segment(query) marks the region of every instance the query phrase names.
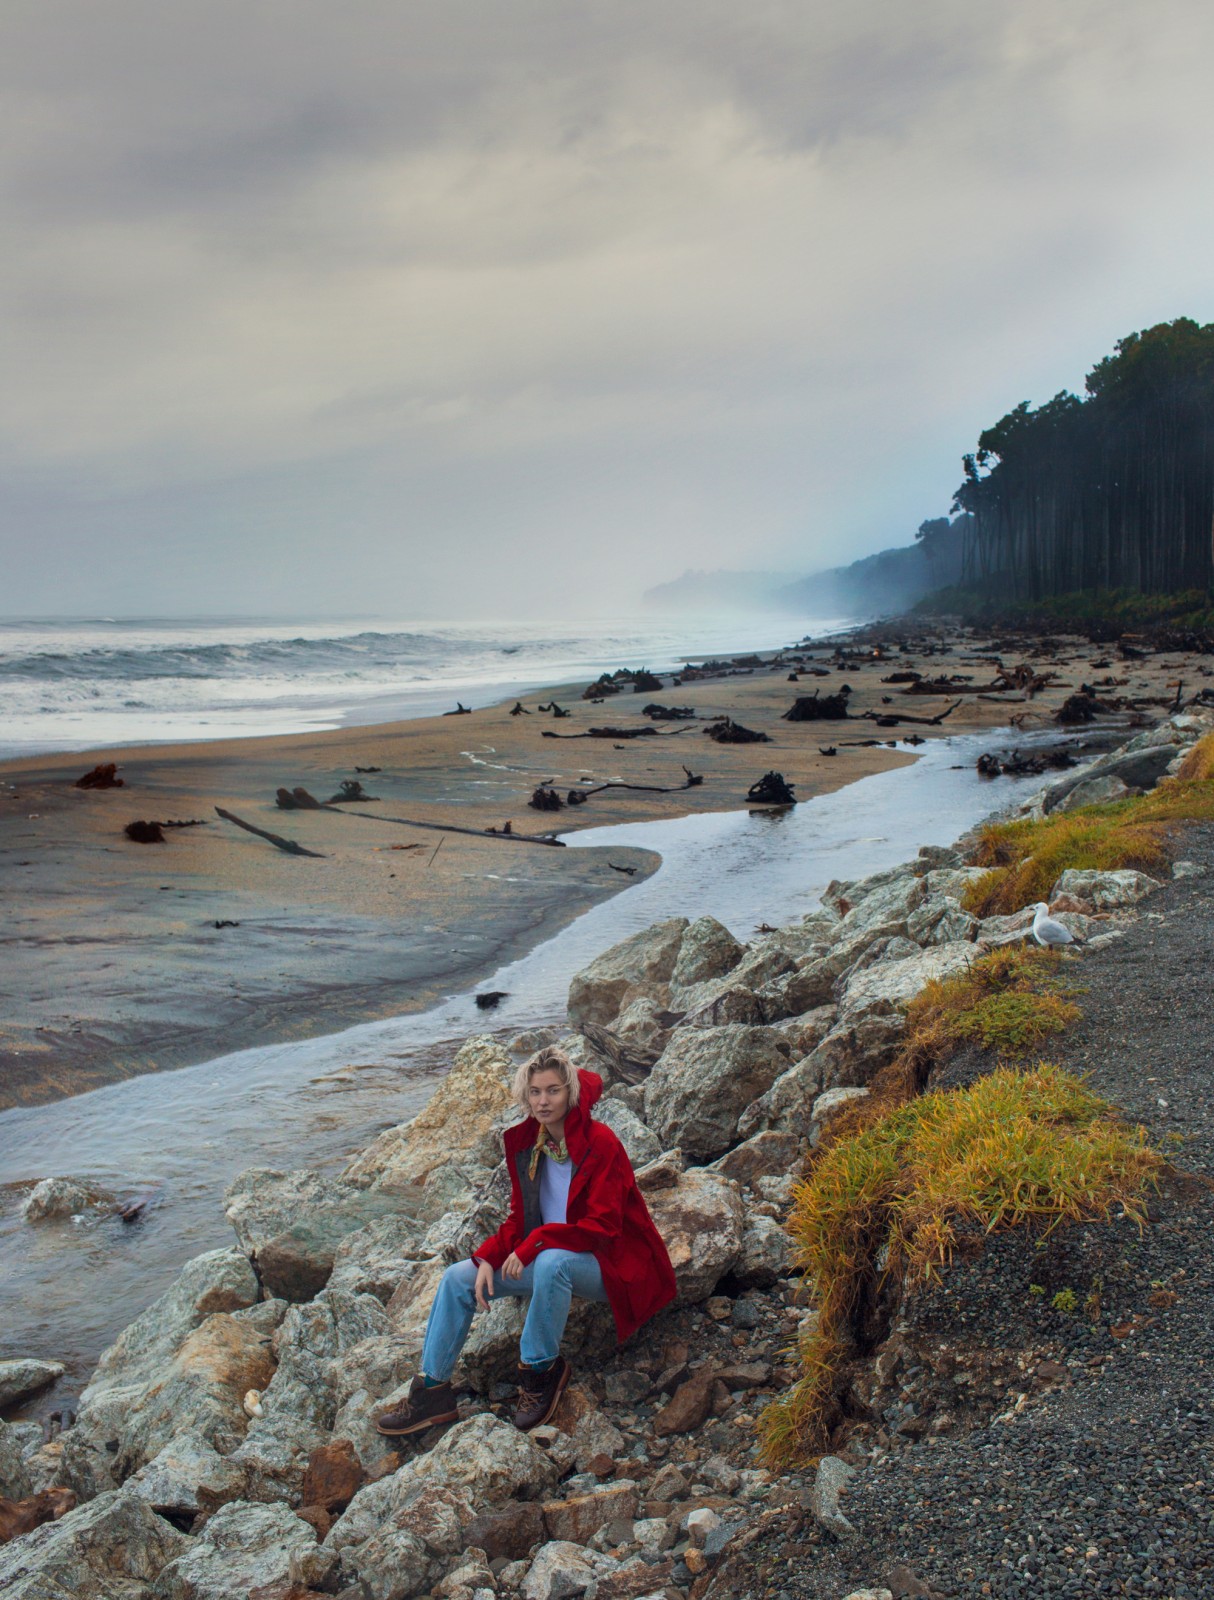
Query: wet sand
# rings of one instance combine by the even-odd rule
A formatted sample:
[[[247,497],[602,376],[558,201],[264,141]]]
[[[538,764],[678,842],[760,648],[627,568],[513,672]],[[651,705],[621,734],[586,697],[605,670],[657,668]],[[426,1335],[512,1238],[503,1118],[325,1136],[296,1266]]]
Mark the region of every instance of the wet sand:
[[[421,1009],[445,993],[467,989],[659,863],[648,851],[549,849],[482,833],[510,821],[516,833],[559,832],[745,806],[749,784],[775,768],[807,799],[914,757],[907,750],[845,743],[1002,728],[1017,713],[1035,728],[1087,678],[1107,649],[1067,640],[1050,665],[1060,681],[1035,697],[969,694],[943,725],[884,730],[861,718],[866,711],[931,718],[955,698],[914,695],[880,680],[898,669],[969,674],[977,687],[993,677],[991,661],[973,659],[993,641],[921,628],[908,654],[895,650],[893,627],[863,637],[888,641],[883,656],[832,663],[833,643],[812,652],[827,674],[789,682],[790,662],[779,658],[745,672],[588,703],[581,682],[526,697],[528,715],[510,716],[512,701],[472,713],[309,734],[33,757],[0,765],[0,890],[6,905],[0,999],[0,1107],[43,1102],[137,1073],[183,1066],[252,1044],[315,1036],[357,1022]],[[540,781],[559,790],[611,781],[666,787],[683,783],[685,766],[703,777],[702,785],[668,794],[615,789],[553,815],[530,810],[526,802]],[[278,810],[274,791],[301,785],[324,801],[357,774],[376,802],[335,812]],[[1134,684],[1109,693],[1163,695],[1178,673],[1202,670],[1163,656],[1113,667]],[[798,694],[837,692],[845,681],[852,689],[848,721],[788,723],[781,716]],[[703,719],[724,714],[770,736],[770,744],[720,745],[705,737]],[[317,858],[290,856],[215,816],[216,805],[313,850]],[[122,830],[134,819],[202,819],[206,826],[167,830],[164,845],[132,844]],[[123,789],[77,790],[74,779],[102,760],[118,762]],[[604,727],[657,726],[658,734],[627,741],[553,737]],[[641,711],[650,702],[694,707],[695,722],[650,724]],[[390,817],[475,829],[478,836],[401,827]],[[568,718],[538,711],[555,696]],[[1009,665],[1024,653],[1001,648]]]

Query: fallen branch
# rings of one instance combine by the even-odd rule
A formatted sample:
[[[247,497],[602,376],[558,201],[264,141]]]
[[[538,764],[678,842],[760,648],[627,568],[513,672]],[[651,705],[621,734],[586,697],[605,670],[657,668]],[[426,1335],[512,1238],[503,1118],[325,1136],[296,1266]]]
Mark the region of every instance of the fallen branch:
[[[686,727],[678,728],[667,734],[661,734],[654,726],[649,725],[637,728],[621,728],[615,727],[593,728],[583,733],[562,734],[551,730],[543,730],[542,737],[548,739],[574,739],[593,738],[617,740],[629,740],[642,737],[673,737],[692,730]]]
[[[695,774],[684,766],[686,781],[682,784],[671,786],[658,786],[633,784],[621,781],[609,781],[589,789],[578,789],[570,791],[569,804],[580,804],[593,795],[609,790],[616,789],[663,794],[679,792],[703,785],[703,776]],[[576,800],[572,798],[575,794],[580,797]]]
[[[896,727],[903,723],[938,726],[961,705],[963,701],[959,699],[935,717],[919,717],[903,713],[899,714],[880,714],[870,711],[861,714],[863,719],[872,720],[880,727]]]
[[[319,853],[308,850],[296,842],[250,824],[232,813],[217,806],[216,811],[219,816],[242,829],[266,840],[282,851],[289,854],[320,859],[325,858]]]
[[[492,829],[485,830],[448,824],[441,824],[381,815],[346,811],[339,807],[332,806],[324,808],[329,814],[342,815],[367,821],[388,823],[443,833],[457,833],[482,839],[495,838],[515,842],[565,848],[564,842],[549,835],[529,835]]]

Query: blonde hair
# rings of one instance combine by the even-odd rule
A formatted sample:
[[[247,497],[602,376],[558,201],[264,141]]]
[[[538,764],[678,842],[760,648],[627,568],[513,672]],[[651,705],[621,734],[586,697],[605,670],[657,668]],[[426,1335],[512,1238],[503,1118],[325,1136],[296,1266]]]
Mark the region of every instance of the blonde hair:
[[[580,1081],[577,1070],[567,1055],[554,1045],[542,1049],[519,1066],[515,1075],[512,1090],[514,1100],[524,1112],[530,1113],[528,1091],[532,1077],[540,1071],[551,1070],[558,1073],[569,1093],[568,1106],[570,1110],[577,1105],[580,1097]]]

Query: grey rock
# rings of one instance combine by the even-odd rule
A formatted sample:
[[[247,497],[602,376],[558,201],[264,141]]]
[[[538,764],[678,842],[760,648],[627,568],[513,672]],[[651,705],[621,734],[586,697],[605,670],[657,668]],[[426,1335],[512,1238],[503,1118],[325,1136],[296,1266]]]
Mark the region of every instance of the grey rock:
[[[158,1454],[126,1480],[124,1492],[136,1495],[158,1512],[177,1515],[194,1515],[244,1497],[246,1474],[240,1465],[217,1453],[206,1439],[190,1432],[175,1435]]]
[[[268,1293],[289,1301],[305,1302],[324,1288],[333,1269],[336,1250],[342,1240],[382,1216],[399,1209],[401,1203],[393,1195],[362,1188],[309,1171],[286,1173],[269,1169],[252,1169],[241,1174],[225,1193],[225,1212],[241,1247],[253,1263]]]
[[[307,1583],[335,1565],[333,1555],[318,1550],[314,1530],[284,1506],[233,1501],[218,1509],[187,1549],[167,1564],[150,1591],[156,1600],[228,1600],[272,1584]]]
[[[19,1433],[10,1425],[0,1419],[0,1497],[16,1501],[24,1498],[33,1492],[32,1482],[21,1447]]]
[[[30,1358],[0,1360],[0,1408],[4,1408],[48,1386],[62,1376],[66,1369],[61,1363]]]
[[[1141,791],[1130,788],[1120,777],[1110,774],[1081,781],[1053,808],[1057,811],[1065,813],[1088,805],[1105,804],[1127,798]]]
[[[957,899],[947,894],[932,894],[908,917],[907,936],[919,945],[934,945],[959,940],[971,941],[977,936],[978,919],[963,909]]]
[[[568,1600],[584,1595],[594,1580],[615,1570],[616,1564],[608,1557],[568,1541],[554,1540],[544,1545],[536,1555],[521,1586],[522,1600]]]
[[[677,1304],[692,1304],[706,1298],[737,1262],[742,1251],[744,1212],[737,1186],[719,1174],[700,1168],[674,1174],[673,1184],[665,1181],[670,1169],[664,1161],[639,1171],[636,1178],[670,1256],[678,1289]]]
[[[671,977],[672,992],[722,977],[736,967],[744,955],[745,947],[715,918],[705,916],[694,921],[685,929]]]
[[[1043,797],[1043,810],[1048,814],[1058,809],[1062,802],[1081,784],[1107,777],[1116,777],[1128,787],[1140,790],[1150,789],[1165,775],[1172,760],[1180,751],[1180,744],[1170,742],[1128,752],[1115,752],[1049,786]]]
[[[111,1192],[82,1180],[71,1177],[49,1177],[40,1181],[21,1204],[21,1215],[26,1222],[32,1223],[50,1218],[61,1219],[95,1210],[111,1209],[116,1203],[116,1198]]]
[[[840,1509],[840,1495],[845,1491],[849,1480],[855,1476],[855,1469],[836,1456],[824,1456],[819,1463],[809,1498],[811,1512],[820,1526],[842,1540],[853,1538],[856,1530]]]
[[[419,1257],[434,1252],[429,1246],[430,1230],[442,1224],[427,1224],[400,1211],[379,1218],[341,1239],[334,1250],[332,1271],[327,1287],[353,1293],[370,1293],[386,1305],[401,1281]],[[461,1220],[456,1212],[451,1214],[457,1220]]]
[[[763,1094],[787,1066],[790,1052],[788,1041],[771,1029],[732,1025],[712,1030],[677,1029],[646,1082],[645,1120],[667,1148],[678,1146],[692,1159],[711,1160],[737,1139],[739,1118],[751,1102]]]
[[[764,1024],[769,1018],[769,1007],[763,996],[750,989],[737,985],[721,988],[713,985],[710,993],[697,999],[692,1008],[683,1016],[680,1026],[684,1028],[712,1029],[732,1024],[755,1026]],[[775,1009],[780,1016],[784,1015],[784,1004],[782,998]]]
[[[0,1590],[8,1600],[129,1600],[149,1600],[151,1583],[165,1566],[189,1548],[192,1541],[172,1527],[137,1496],[112,1490],[0,1548]]]
[[[839,1022],[840,1027],[854,1026],[869,1017],[901,1014],[906,1004],[915,997],[929,980],[945,978],[964,970],[975,957],[974,945],[966,941],[956,941],[928,949],[905,959],[879,964],[848,979],[840,999]]]
[[[773,1218],[757,1213],[746,1215],[738,1261],[732,1270],[733,1276],[742,1288],[768,1288],[792,1269],[793,1253],[791,1242],[785,1230]]]
[[[766,1130],[748,1138],[710,1164],[708,1169],[734,1181],[745,1187],[753,1187],[756,1178],[787,1173],[795,1168],[802,1143],[796,1135],[772,1130]]]
[[[1126,869],[1108,871],[1068,869],[1060,875],[1050,894],[1051,901],[1065,894],[1086,901],[1098,911],[1115,909],[1136,903],[1161,886],[1159,880],[1139,871]]]
[[[595,1119],[610,1127],[623,1144],[634,1169],[658,1158],[662,1152],[662,1146],[657,1138],[640,1118],[618,1099],[602,1099],[597,1105],[594,1113]]]
[[[609,1027],[628,1002],[643,995],[659,1003],[669,1000],[669,986],[688,923],[687,918],[674,918],[646,929],[605,951],[571,981],[568,1002],[568,1019],[576,1028],[587,1022]]]
[[[660,1053],[670,1029],[669,1013],[647,996],[641,996],[625,1008],[618,1018],[613,1030],[620,1043],[630,1051],[654,1054]]]

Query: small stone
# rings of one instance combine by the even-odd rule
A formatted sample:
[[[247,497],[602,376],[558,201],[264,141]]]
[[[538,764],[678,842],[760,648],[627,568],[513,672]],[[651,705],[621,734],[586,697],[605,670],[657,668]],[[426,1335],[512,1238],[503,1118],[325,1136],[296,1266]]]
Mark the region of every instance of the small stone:
[[[485,1510],[464,1528],[463,1537],[466,1547],[482,1549],[490,1561],[501,1559],[517,1563],[546,1538],[544,1517],[539,1504],[511,1500]]]
[[[742,1298],[732,1303],[731,1320],[735,1328],[746,1330],[752,1330],[760,1326],[762,1318],[758,1307],[753,1300]]]
[[[734,1304],[728,1296],[715,1295],[709,1297],[705,1303],[705,1308],[712,1319],[716,1321],[725,1321],[730,1318]]]
[[[15,1402],[53,1383],[65,1372],[66,1368],[60,1363],[29,1358],[25,1359],[0,1360],[0,1409],[4,1409]]]
[[[698,1576],[708,1570],[709,1561],[702,1550],[693,1546],[686,1551],[683,1556],[683,1562],[689,1572],[694,1576]]]
[[[711,1369],[703,1368],[678,1387],[668,1404],[659,1411],[654,1420],[654,1430],[660,1436],[690,1432],[700,1427],[707,1419],[712,1405],[715,1376]]]
[[[615,1461],[611,1456],[603,1452],[599,1452],[590,1458],[586,1464],[586,1471],[600,1479],[612,1476],[615,1471]]]
[[[720,1526],[721,1518],[716,1512],[703,1506],[689,1513],[685,1521],[685,1526],[692,1546],[697,1549],[701,1549],[710,1533]]]
[[[625,1519],[630,1524],[637,1511],[638,1497],[636,1484],[630,1480],[621,1480],[611,1485],[597,1489],[591,1493],[574,1495],[564,1499],[545,1502],[542,1508],[549,1539],[581,1545],[586,1544],[598,1529],[616,1520]]]

